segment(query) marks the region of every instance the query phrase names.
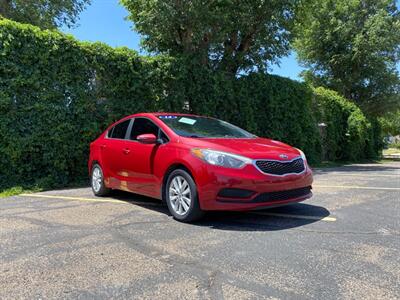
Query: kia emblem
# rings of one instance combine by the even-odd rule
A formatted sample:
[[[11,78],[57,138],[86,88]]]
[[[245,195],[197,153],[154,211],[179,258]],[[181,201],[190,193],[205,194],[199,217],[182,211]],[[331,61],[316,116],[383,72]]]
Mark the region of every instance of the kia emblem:
[[[278,156],[282,159],[288,159],[288,156],[285,154],[281,154]]]

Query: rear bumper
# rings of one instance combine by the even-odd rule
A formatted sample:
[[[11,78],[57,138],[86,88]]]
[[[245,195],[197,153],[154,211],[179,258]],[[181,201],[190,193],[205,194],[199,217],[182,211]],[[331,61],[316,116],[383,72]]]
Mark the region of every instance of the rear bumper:
[[[313,196],[312,195],[311,188],[313,180],[311,169],[308,166],[304,173],[298,175],[276,176],[267,175],[260,172],[252,166],[248,166],[247,169],[236,170],[214,167],[200,168],[200,180],[196,181],[198,188],[200,207],[204,210],[249,210],[280,206],[303,201]]]

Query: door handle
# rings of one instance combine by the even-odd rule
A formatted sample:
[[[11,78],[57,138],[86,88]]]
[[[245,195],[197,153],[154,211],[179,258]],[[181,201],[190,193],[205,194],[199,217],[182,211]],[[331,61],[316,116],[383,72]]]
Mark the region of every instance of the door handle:
[[[130,153],[130,149],[129,148],[125,148],[124,150],[123,148],[123,153],[125,154],[129,154]]]

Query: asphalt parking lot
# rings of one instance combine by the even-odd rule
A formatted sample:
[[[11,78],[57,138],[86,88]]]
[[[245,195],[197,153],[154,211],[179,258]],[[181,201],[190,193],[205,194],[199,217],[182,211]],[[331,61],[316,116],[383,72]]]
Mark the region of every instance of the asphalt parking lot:
[[[395,299],[400,297],[400,162],[390,162],[382,164],[364,164],[315,171],[314,197],[304,203],[268,210],[244,213],[211,213],[201,223],[185,224],[172,220],[165,207],[155,200],[127,193],[115,193],[112,198],[95,199],[89,188],[50,191],[31,195],[23,195],[0,199],[0,299],[38,299],[57,298],[80,299],[110,298],[166,299]]]

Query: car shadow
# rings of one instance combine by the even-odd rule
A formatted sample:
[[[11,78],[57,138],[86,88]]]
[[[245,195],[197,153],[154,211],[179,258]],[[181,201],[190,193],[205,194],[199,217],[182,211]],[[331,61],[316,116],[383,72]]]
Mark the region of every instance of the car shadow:
[[[290,205],[268,209],[238,212],[226,211],[215,211],[207,212],[205,216],[199,221],[191,223],[191,225],[201,227],[208,227],[212,229],[230,231],[275,231],[289,229],[303,226],[317,222],[330,215],[330,211],[321,206],[305,203],[296,203]],[[120,191],[113,191],[112,198],[116,199],[170,216],[167,206],[159,200],[136,194]]]
[[[303,226],[317,222],[330,215],[330,213],[327,209],[323,207],[305,203],[296,203],[289,205],[275,208],[252,211],[240,212],[227,212],[223,211],[219,212],[208,212],[204,219],[193,225],[202,226],[206,226],[214,229],[232,231],[276,231],[294,228]]]

